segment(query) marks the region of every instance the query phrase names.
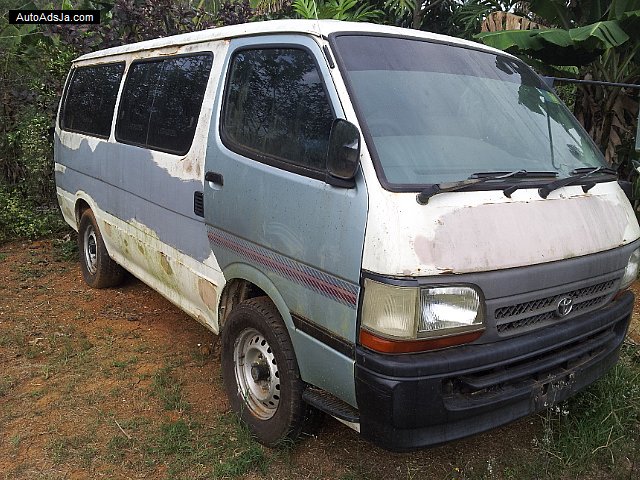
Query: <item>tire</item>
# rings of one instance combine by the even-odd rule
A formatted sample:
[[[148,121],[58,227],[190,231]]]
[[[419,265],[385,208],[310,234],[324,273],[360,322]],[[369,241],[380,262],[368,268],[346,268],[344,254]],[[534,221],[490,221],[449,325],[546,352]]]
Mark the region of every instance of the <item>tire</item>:
[[[306,405],[302,399],[303,383],[301,379],[294,351],[284,323],[275,306],[267,296],[245,300],[233,308],[223,327],[221,356],[224,386],[232,408],[259,442],[269,447],[285,445],[296,440],[302,429],[307,411]]]
[[[124,277],[125,272],[123,268],[110,258],[104,243],[94,215],[90,208],[83,212],[80,221],[78,231],[78,245],[82,274],[85,281],[90,287],[98,289],[112,287],[121,283]]]

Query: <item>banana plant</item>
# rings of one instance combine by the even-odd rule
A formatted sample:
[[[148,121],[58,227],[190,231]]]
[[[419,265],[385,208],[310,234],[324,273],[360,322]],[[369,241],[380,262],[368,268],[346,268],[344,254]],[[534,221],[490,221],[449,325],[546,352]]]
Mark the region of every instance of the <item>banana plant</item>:
[[[592,1],[581,2],[582,8],[579,12],[573,12],[566,6],[566,2],[554,0],[540,0],[530,2],[530,10],[551,25],[557,25],[557,28],[545,28],[529,30],[508,30],[480,33],[475,37],[486,44],[512,53],[525,54],[544,62],[554,65],[586,65],[592,62],[607,50],[627,44],[636,43],[640,40],[640,0],[621,0],[609,2]],[[596,18],[594,22],[586,24],[580,23],[586,19],[591,20]],[[604,9],[600,6],[604,3],[609,3],[609,8]],[[588,4],[593,4],[592,8],[588,8]]]

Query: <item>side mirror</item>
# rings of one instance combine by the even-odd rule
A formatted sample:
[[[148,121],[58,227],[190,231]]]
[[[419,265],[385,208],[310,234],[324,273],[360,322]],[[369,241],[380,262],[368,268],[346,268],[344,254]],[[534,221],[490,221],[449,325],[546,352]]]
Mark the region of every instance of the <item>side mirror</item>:
[[[357,127],[351,123],[343,119],[335,119],[332,125],[329,141],[327,164],[328,177],[327,182],[336,186],[349,187],[353,186],[353,181],[359,164],[360,146],[360,133]]]

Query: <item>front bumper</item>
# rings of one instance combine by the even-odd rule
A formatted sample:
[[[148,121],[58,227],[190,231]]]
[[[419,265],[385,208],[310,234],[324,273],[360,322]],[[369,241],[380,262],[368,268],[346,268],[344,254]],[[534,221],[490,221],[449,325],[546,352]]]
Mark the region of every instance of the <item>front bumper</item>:
[[[632,293],[626,292],[605,307],[560,324],[537,330],[528,334],[492,343],[462,346],[440,351],[406,355],[381,355],[362,347],[357,347],[355,377],[361,434],[370,441],[390,450],[403,451],[439,444],[491,429],[564,400],[601,377],[616,361],[630,321],[634,298]]]

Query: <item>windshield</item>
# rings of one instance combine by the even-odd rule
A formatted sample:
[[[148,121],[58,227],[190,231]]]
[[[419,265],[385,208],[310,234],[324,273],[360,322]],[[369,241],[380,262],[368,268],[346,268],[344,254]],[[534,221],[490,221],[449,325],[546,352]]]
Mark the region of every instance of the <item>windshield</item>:
[[[391,187],[409,187],[460,180],[479,172],[510,172],[518,170],[556,172],[561,176],[568,176],[576,168],[603,166],[605,161],[586,133],[553,92],[523,63],[505,55],[419,40],[379,36],[341,35],[335,38],[335,45],[351,90],[351,95],[383,185]]]

